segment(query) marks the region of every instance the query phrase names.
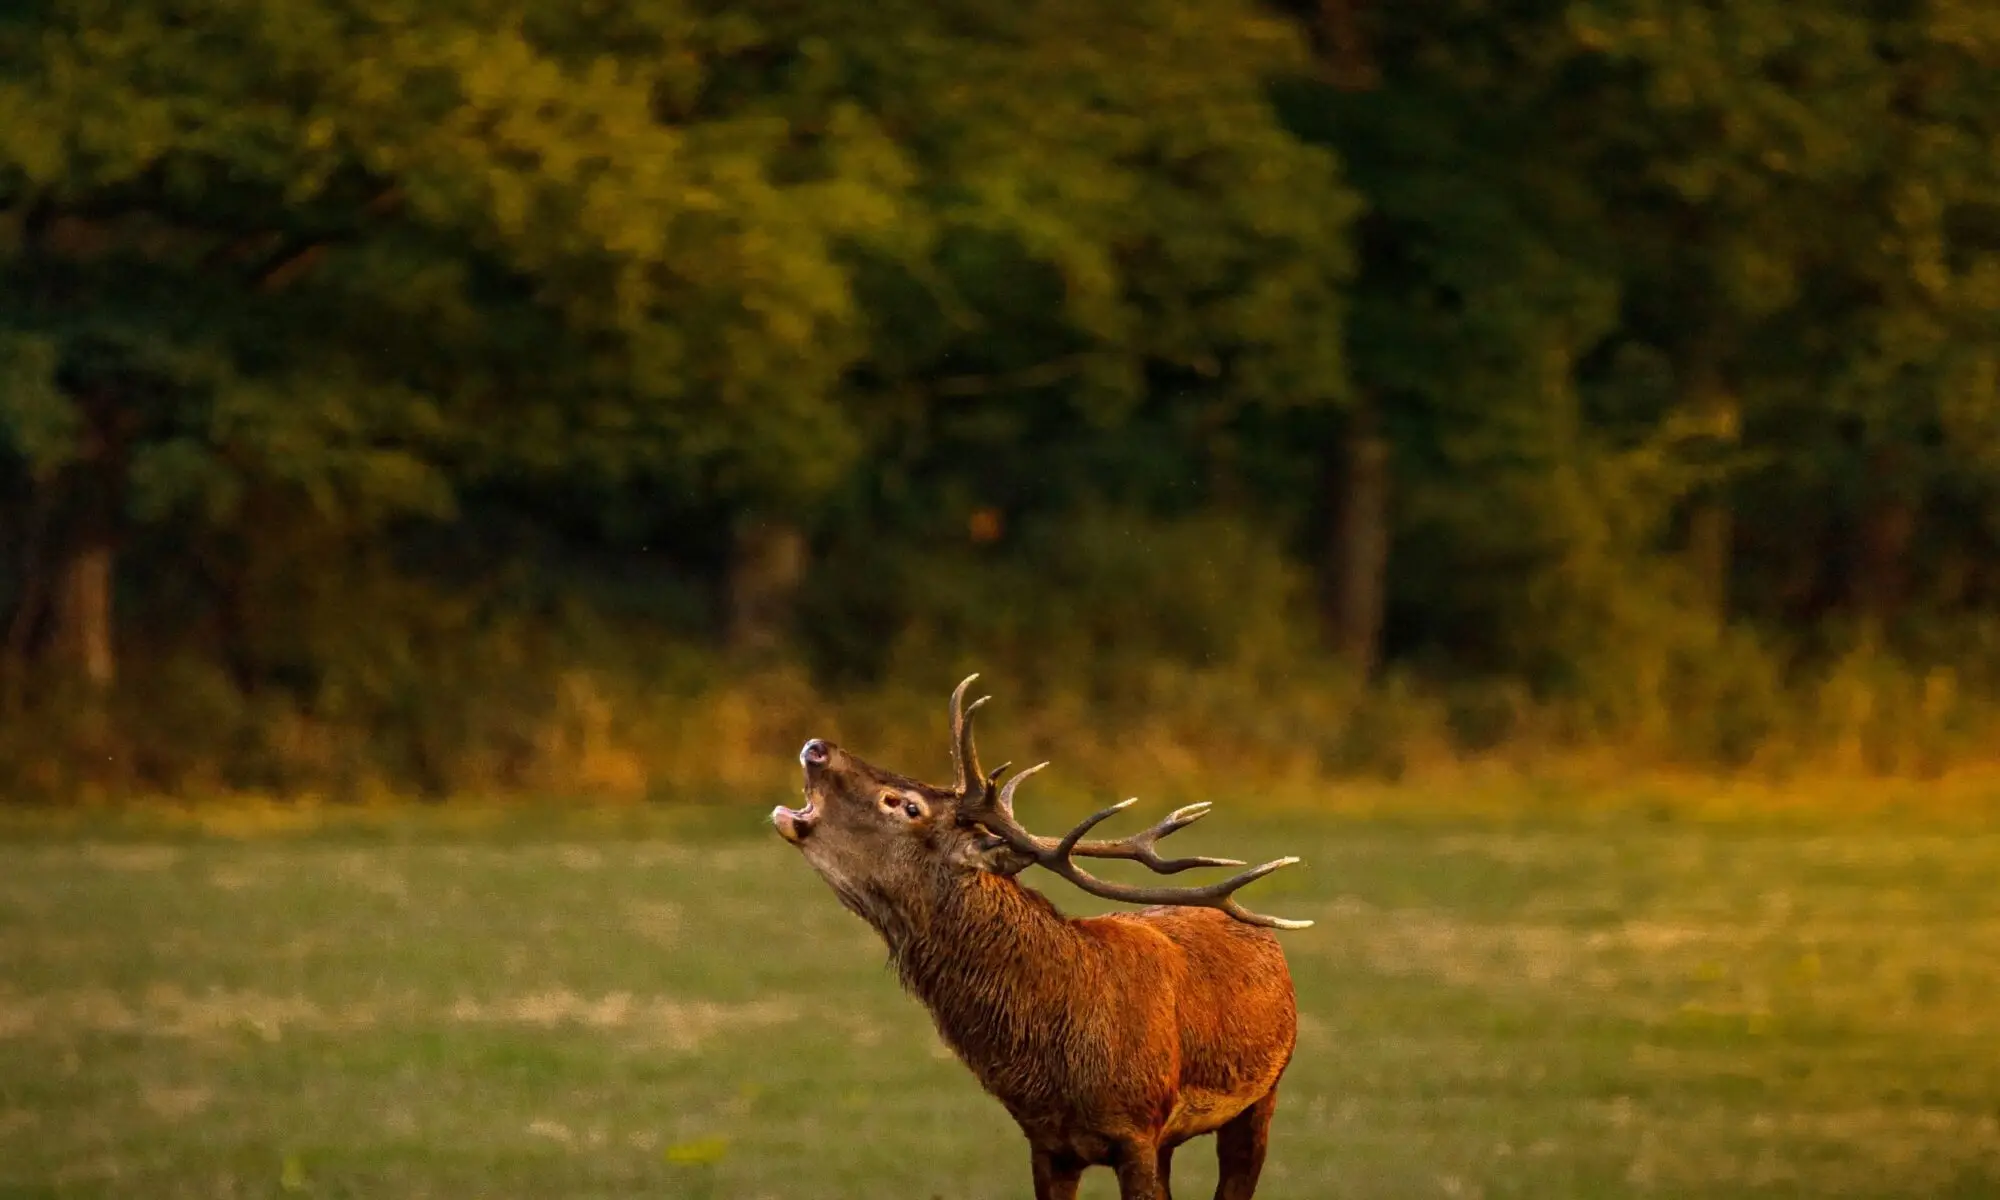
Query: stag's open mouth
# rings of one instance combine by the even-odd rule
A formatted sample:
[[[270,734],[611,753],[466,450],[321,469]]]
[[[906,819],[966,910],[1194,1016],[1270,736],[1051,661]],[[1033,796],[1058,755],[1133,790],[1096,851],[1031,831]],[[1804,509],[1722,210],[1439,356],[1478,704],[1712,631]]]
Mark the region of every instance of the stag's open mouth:
[[[800,844],[815,828],[820,815],[815,802],[809,800],[802,808],[797,809],[781,806],[774,808],[771,819],[780,836],[794,845]]]

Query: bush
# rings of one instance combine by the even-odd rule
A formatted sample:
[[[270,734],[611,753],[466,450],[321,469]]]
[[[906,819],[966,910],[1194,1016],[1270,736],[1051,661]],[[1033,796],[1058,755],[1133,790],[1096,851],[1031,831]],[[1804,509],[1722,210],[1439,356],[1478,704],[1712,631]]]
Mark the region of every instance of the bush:
[[[984,715],[988,758],[1056,762],[1035,788],[1036,803],[1073,807],[1137,793],[1162,803],[1245,795],[1313,801],[1335,777],[1395,780],[1478,758],[1540,769],[1567,756],[1613,754],[1625,770],[1667,765],[1730,772],[1930,775],[1985,756],[1995,743],[2000,636],[1974,625],[1935,648],[1954,660],[1924,664],[1863,633],[1816,660],[1751,627],[1719,627],[1643,586],[1570,593],[1566,671],[1470,678],[1398,667],[1367,688],[1317,648],[1304,577],[1281,545],[1254,523],[1211,515],[1178,521],[1103,510],[1028,526],[1010,543],[903,557],[887,549],[829,560],[809,586],[797,653],[749,663],[715,651],[706,635],[578,589],[561,602],[358,566],[323,580],[335,603],[296,607],[285,639],[263,641],[226,672],[218,655],[131,645],[114,703],[29,680],[30,706],[0,727],[0,786],[10,798],[245,791],[358,800],[380,795],[579,796],[733,801],[792,787],[791,750],[808,735],[834,737],[891,767],[938,779],[946,767],[944,697],[961,676],[977,669],[998,700]],[[867,672],[839,669],[817,643],[819,628],[876,630]]]

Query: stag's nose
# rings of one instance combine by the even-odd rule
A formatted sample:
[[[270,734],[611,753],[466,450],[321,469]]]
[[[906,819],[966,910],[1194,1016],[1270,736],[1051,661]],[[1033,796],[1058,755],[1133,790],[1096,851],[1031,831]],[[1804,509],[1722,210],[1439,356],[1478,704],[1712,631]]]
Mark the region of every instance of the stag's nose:
[[[800,751],[799,758],[802,765],[809,768],[824,765],[831,759],[831,746],[823,740],[815,738],[807,741]]]

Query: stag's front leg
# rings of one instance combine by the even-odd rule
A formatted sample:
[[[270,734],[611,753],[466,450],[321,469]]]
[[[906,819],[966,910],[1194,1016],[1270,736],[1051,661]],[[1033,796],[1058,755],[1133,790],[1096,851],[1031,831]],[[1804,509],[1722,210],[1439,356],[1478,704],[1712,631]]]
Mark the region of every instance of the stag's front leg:
[[[1142,1143],[1129,1143],[1121,1146],[1116,1166],[1120,1200],[1166,1200],[1167,1195],[1160,1171],[1159,1146],[1151,1141]]]
[[[1084,1164],[1072,1156],[1051,1154],[1036,1148],[1033,1152],[1032,1164],[1035,1200],[1075,1200]]]

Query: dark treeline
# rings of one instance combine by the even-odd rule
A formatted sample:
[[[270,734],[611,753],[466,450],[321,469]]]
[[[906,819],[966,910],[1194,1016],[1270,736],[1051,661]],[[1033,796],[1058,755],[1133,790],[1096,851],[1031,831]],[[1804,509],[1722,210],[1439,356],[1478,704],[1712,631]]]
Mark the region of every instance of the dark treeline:
[[[1344,0],[620,0],[27,0],[0,13],[0,771],[8,795],[114,788],[650,790],[752,781],[804,713],[913,729],[969,665],[1014,699],[1024,741],[1113,749],[1158,774],[1215,762],[1277,778],[1522,748],[1602,747],[1681,762],[1933,769],[1992,745],[2000,695],[2000,8],[1985,0],[1448,0],[1424,5]]]

